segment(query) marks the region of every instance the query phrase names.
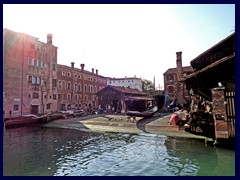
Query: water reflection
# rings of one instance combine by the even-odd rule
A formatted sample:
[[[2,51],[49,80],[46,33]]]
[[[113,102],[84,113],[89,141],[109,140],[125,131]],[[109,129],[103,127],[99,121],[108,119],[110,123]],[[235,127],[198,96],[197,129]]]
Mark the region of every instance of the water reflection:
[[[147,134],[143,135],[139,135],[115,133],[97,133],[66,129],[39,127],[27,127],[7,130],[4,135],[3,164],[3,169],[4,175],[20,175],[77,176],[89,176],[108,175],[117,176],[128,175],[126,176],[138,175],[142,176],[146,175],[155,176],[210,175],[235,175],[235,155],[234,151],[230,150],[214,148],[210,146],[206,146],[201,142],[190,140],[171,138],[164,136]]]

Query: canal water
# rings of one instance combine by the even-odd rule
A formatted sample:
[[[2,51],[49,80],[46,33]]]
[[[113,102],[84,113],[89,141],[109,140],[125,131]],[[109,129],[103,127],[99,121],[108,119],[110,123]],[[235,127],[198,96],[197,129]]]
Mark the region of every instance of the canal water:
[[[197,140],[183,139],[173,138],[161,135],[145,134],[101,133],[83,131],[64,128],[54,128],[34,126],[35,127],[27,127],[11,129],[5,129],[3,139],[3,175],[6,176],[235,176],[235,151],[230,149],[224,149],[211,146]]]

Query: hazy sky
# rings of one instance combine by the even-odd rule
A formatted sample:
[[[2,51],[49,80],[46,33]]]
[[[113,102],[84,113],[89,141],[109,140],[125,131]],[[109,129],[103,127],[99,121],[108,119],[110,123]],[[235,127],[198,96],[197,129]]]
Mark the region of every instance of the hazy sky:
[[[41,41],[46,43],[48,33],[53,33],[53,44],[58,47],[58,63],[70,66],[70,62],[75,62],[75,66],[80,68],[81,63],[85,63],[85,69],[91,71],[92,68],[98,69],[100,75],[119,78],[136,76],[153,81],[155,75],[156,86],[163,86],[163,74],[167,69],[176,67],[176,52],[182,51],[183,62],[183,66],[189,66],[191,60],[235,31],[235,5],[222,4],[222,5],[212,4],[201,5],[173,4],[132,4],[108,5],[100,4],[96,5],[88,4],[60,5],[54,4],[40,5],[35,4],[31,5],[21,4],[16,5],[10,4],[3,4],[3,27],[18,32],[22,32],[37,37]]]

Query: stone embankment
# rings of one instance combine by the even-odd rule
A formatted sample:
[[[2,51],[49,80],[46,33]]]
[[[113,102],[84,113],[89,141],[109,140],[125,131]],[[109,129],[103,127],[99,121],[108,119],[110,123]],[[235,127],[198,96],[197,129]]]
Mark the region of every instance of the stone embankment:
[[[67,119],[62,119],[49,122],[44,125],[50,127],[61,127],[75,129],[90,131],[105,132],[110,132],[131,133],[138,134],[143,133],[160,134],[168,136],[180,137],[187,138],[202,139],[206,141],[213,141],[212,139],[201,135],[197,135],[190,132],[185,131],[185,127],[174,125],[169,125],[169,121],[171,114],[164,113],[166,114],[157,114],[151,118],[136,117],[136,121],[132,118],[130,119],[124,114],[106,114],[90,115],[82,117]]]

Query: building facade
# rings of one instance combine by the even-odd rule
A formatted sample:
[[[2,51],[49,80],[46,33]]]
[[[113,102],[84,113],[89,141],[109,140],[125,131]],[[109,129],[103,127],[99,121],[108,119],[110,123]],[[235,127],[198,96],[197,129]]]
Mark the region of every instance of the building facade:
[[[140,78],[136,78],[136,76],[132,77],[129,77],[129,78],[125,76],[125,78],[107,78],[107,85],[116,86],[125,87],[133,89],[139,89],[137,90],[142,91],[142,79]]]
[[[98,70],[94,71],[93,67],[91,72],[84,69],[85,65],[86,64],[79,64],[81,68],[77,68],[74,66],[75,62],[71,62],[71,66],[67,66],[58,64],[58,69],[57,73],[58,77],[57,87],[58,91],[57,99],[58,103],[58,110],[77,109],[85,109],[85,110],[93,108],[98,106],[98,100],[96,94],[96,93],[107,85],[107,81],[106,77],[101,76],[98,74]]]
[[[80,64],[79,68],[75,68],[73,62],[68,66],[57,64],[57,53],[58,48],[52,44],[52,34],[48,34],[46,43],[39,41],[38,38],[22,33],[12,31],[8,29],[4,29],[3,34],[3,56],[3,109],[5,118],[16,117],[28,114],[41,114],[69,109],[81,109],[98,106],[98,100],[96,94],[98,91],[107,86],[107,78],[99,75],[98,70],[86,71],[84,68],[85,64]]]
[[[57,101],[53,99],[53,94],[57,94],[57,90],[55,87],[57,76],[57,52],[58,48],[52,44],[52,34],[47,34],[47,43],[40,42],[38,38],[22,33],[12,31],[8,29],[4,29],[3,32],[3,102],[5,117],[13,117],[31,113],[34,114],[39,114],[51,111],[57,110]]]
[[[176,68],[170,68],[163,74],[164,78],[164,90],[165,94],[167,94],[169,103],[171,101],[177,100],[177,104],[178,103],[182,106],[186,105],[187,104],[188,96],[188,90],[187,92],[186,87],[183,82],[182,84],[180,81],[183,77],[185,77],[193,72],[193,70],[191,66],[188,66],[182,67],[182,52],[177,52],[176,55],[177,56],[176,63]]]

